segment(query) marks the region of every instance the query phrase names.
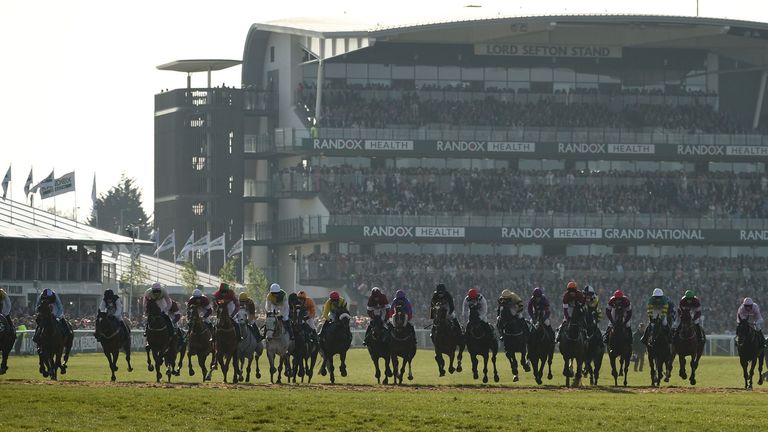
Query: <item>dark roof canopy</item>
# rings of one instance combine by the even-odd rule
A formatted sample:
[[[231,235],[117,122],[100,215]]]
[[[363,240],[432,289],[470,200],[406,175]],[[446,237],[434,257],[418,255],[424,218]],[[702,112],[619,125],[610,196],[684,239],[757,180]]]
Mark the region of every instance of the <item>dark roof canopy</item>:
[[[226,69],[243,63],[239,60],[215,59],[189,59],[187,60],[178,60],[157,66],[157,70],[165,70],[190,73],[199,72],[216,71]]]

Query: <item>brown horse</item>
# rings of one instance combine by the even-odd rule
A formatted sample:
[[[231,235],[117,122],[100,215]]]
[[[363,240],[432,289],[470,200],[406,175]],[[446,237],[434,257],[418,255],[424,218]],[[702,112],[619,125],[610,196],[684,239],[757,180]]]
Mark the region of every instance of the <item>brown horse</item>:
[[[62,325],[67,325],[57,321],[52,312],[51,305],[45,304],[40,304],[37,309],[37,316],[36,321],[39,328],[39,339],[38,346],[40,371],[44,378],[50,377],[51,380],[57,380],[59,369],[63,375],[66,373],[67,363],[73,341],[73,337],[69,335],[62,329]]]
[[[2,352],[2,359],[0,362],[0,375],[5,374],[8,369],[7,364],[7,360],[11,350],[13,347],[16,340],[16,335],[11,322],[4,315],[0,314],[0,352]]]
[[[696,385],[696,371],[700,358],[702,357],[705,343],[701,343],[697,329],[697,327],[693,322],[689,313],[684,311],[680,314],[680,324],[677,336],[674,340],[674,350],[679,359],[679,375],[684,381],[687,377],[686,370],[686,356],[691,356],[691,364],[690,385]]]
[[[95,331],[100,340],[104,354],[108,361],[111,372],[111,381],[116,381],[116,377],[115,373],[118,369],[117,362],[121,348],[124,350],[129,373],[133,370],[130,359],[131,349],[131,345],[130,334],[125,334],[121,329],[122,325],[116,319],[110,318],[105,312],[99,312],[96,319],[95,326]]]
[[[162,375],[160,368],[165,362],[167,379],[169,383],[172,375],[179,375],[175,370],[175,362],[177,354],[177,345],[178,345],[176,333],[173,329],[169,329],[169,319],[165,318],[156,303],[149,301],[146,308],[147,316],[146,338],[147,344],[146,348],[148,371],[156,371],[156,382],[160,382]],[[150,351],[155,364],[153,365],[150,359]]]
[[[237,357],[239,342],[235,328],[235,324],[230,316],[226,305],[219,302],[217,310],[217,321],[215,333],[215,358],[224,377],[224,382],[227,383],[227,377],[230,363],[232,363],[234,370],[232,382],[236,384],[240,375],[239,364]]]
[[[214,346],[213,347],[212,333],[208,326],[204,323],[198,312],[198,307],[195,305],[190,305],[187,311],[187,315],[189,326],[189,334],[187,342],[187,348],[188,371],[190,377],[196,375],[192,363],[192,356],[197,356],[198,363],[202,371],[203,381],[209,381],[211,378],[211,370],[207,370],[206,363],[207,357],[213,352]]]

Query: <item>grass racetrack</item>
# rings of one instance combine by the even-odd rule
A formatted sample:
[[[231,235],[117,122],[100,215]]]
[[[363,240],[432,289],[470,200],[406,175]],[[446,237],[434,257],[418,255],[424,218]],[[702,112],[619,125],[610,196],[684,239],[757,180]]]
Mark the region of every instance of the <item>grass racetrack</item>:
[[[642,373],[629,371],[629,388],[614,388],[607,357],[603,364],[599,386],[595,388],[565,389],[559,355],[553,363],[553,379],[537,387],[530,373],[521,372],[520,382],[513,384],[510,366],[503,354],[497,359],[501,382],[485,385],[472,379],[469,359],[464,357],[462,373],[438,377],[432,351],[419,350],[414,361],[414,380],[401,387],[376,385],[371,362],[365,350],[356,349],[348,357],[349,377],[337,377],[337,385],[330,385],[327,377],[314,376],[313,385],[270,385],[266,356],[261,358],[262,378],[245,385],[224,385],[219,371],[214,373],[212,383],[200,384],[200,372],[194,377],[187,377],[186,360],[181,377],[174,377],[172,384],[154,384],[154,374],[147,371],[144,353],[133,353],[134,372],[128,373],[122,356],[119,362],[118,381],[110,384],[106,359],[100,354],[80,354],[70,358],[68,373],[55,383],[46,380],[37,372],[37,357],[10,357],[8,374],[0,376],[1,412],[15,415],[0,415],[5,430],[142,430],[249,430],[301,431],[308,430],[512,430],[535,431],[616,429],[627,430],[750,430],[766,424],[764,409],[768,388],[759,387],[755,377],[755,391],[744,391],[738,357],[703,357],[697,374],[698,386],[692,387],[677,376],[677,363],[670,382],[657,389],[647,387],[650,381],[647,366]]]

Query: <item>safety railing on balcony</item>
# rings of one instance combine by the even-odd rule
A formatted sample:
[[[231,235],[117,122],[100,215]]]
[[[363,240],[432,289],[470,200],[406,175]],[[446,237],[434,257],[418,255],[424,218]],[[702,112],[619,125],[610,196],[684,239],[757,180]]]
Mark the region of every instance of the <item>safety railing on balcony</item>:
[[[274,222],[263,222],[246,226],[244,235],[246,240],[255,241],[277,241],[281,242],[296,241],[304,241],[318,239],[325,235],[328,222],[328,216],[306,216],[302,217]]]

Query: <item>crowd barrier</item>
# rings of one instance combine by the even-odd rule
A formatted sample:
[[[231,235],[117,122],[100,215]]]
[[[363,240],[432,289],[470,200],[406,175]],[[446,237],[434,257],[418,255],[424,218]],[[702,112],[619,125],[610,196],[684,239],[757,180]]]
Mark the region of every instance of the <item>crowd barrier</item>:
[[[729,356],[737,356],[734,335],[721,334],[719,335],[707,335],[707,343],[704,351],[704,355]],[[93,330],[75,330],[75,336],[71,353],[101,352],[101,348],[93,335]],[[35,331],[25,331],[21,338],[19,349],[19,354],[34,354],[37,346],[31,341]],[[132,351],[144,352],[144,344],[143,330],[132,330],[131,335],[131,341]],[[430,337],[430,331],[426,329],[416,329],[418,348],[431,349],[432,345]],[[356,348],[362,348],[365,330],[354,329],[352,333],[353,337],[352,346]],[[501,343],[499,348],[503,350]]]

